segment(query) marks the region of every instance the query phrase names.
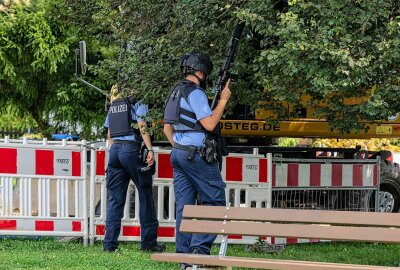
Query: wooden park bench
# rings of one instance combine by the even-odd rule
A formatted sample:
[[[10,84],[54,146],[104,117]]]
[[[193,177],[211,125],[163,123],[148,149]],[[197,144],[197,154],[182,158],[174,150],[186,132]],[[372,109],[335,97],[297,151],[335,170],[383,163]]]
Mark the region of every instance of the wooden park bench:
[[[399,270],[399,267],[391,267],[330,263],[288,260],[236,257],[226,255],[228,235],[259,236],[329,240],[384,243],[400,243],[400,214],[367,212],[330,211],[252,208],[206,206],[185,206],[181,226],[181,231],[191,233],[202,233],[223,235],[219,255],[207,255],[172,253],[151,254],[151,258],[157,261],[185,263],[196,265],[209,265],[225,267],[241,267],[265,269],[277,269],[281,270],[288,269],[304,270],[367,269],[381,270],[386,269]]]

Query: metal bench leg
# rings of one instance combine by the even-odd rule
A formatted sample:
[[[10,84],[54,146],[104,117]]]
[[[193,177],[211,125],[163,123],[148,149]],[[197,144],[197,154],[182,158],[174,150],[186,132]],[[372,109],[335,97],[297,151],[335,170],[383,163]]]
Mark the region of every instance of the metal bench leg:
[[[225,256],[227,251],[227,247],[228,241],[227,242],[228,236],[226,235],[224,235],[221,242],[219,254],[219,257],[221,257]]]
[[[226,255],[228,240],[227,242],[228,236],[226,235],[222,237],[221,245],[220,246],[219,257],[224,257]],[[192,268],[192,270],[198,270],[199,265],[193,265]],[[227,268],[225,269],[233,269],[229,267]]]

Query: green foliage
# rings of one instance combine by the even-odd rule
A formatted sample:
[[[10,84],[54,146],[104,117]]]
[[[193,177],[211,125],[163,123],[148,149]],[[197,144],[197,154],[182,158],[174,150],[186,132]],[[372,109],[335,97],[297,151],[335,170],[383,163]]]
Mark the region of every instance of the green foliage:
[[[97,94],[88,91],[81,85],[77,85],[73,77],[74,46],[77,39],[71,28],[67,28],[60,19],[55,11],[59,2],[53,1],[38,0],[20,4],[11,1],[6,11],[0,13],[0,111],[2,115],[8,114],[12,117],[24,118],[28,117],[33,118],[40,132],[49,134],[56,131],[61,132],[73,132],[78,129],[82,129],[84,134],[90,135],[92,126],[99,126],[103,120],[100,113],[102,101]]]
[[[391,139],[370,138],[372,139],[343,139],[339,140],[333,139],[314,139],[313,145],[319,147],[344,148],[354,148],[358,146],[365,150],[373,151],[388,150],[394,152],[399,152],[400,150],[399,140]]]
[[[320,106],[315,114],[315,118],[326,118],[330,123],[330,128],[338,128],[343,132],[349,132],[353,129],[362,130],[366,127],[356,120],[381,120],[400,111],[399,93],[400,69],[400,2],[388,0],[360,1],[347,0],[331,1],[289,1],[289,6],[282,11],[271,12],[269,1],[260,2],[252,1],[242,10],[244,18],[254,26],[263,36],[260,53],[254,58],[253,65],[255,75],[254,79],[266,87],[261,99],[272,102],[272,107],[280,112],[284,117],[287,112],[281,105],[284,100],[298,105],[303,94],[311,96],[308,106]],[[356,105],[345,104],[345,98],[367,96],[366,100]],[[373,87],[377,88],[373,91],[369,91]]]
[[[20,130],[21,129],[35,128],[36,124],[33,118],[29,117],[20,118],[16,116],[14,116],[10,113],[8,113],[0,115],[0,128],[11,128]],[[6,111],[7,112],[11,111],[11,110],[10,106]]]
[[[93,72],[108,83],[113,84],[118,82],[117,75],[119,69],[123,78],[129,78],[124,82],[120,82],[119,86],[126,91],[133,89],[137,91],[144,101],[153,105],[150,116],[150,120],[161,119],[165,100],[173,83],[180,79],[179,60],[182,55],[191,51],[199,51],[210,54],[214,62],[215,67],[221,66],[228,41],[237,19],[235,15],[237,9],[246,1],[235,1],[234,5],[227,6],[225,1],[164,1],[158,0],[149,2],[136,0],[132,1],[94,1],[84,4],[86,9],[91,11],[81,17],[81,1],[67,0],[67,6],[70,11],[69,23],[76,25],[86,25],[82,30],[93,38],[103,49],[108,46],[109,58],[104,55],[104,59],[91,68]],[[242,73],[248,69],[242,61],[237,61],[234,69],[241,67]],[[246,47],[245,41],[239,54],[243,54]],[[128,50],[122,49],[120,44],[128,44]],[[241,95],[248,100],[249,95]],[[214,71],[214,80],[217,69],[217,67]],[[242,80],[240,86],[245,84]],[[236,100],[241,96],[236,95]]]
[[[294,146],[298,146],[299,144],[300,139],[296,138],[279,138],[279,144],[277,144],[281,147],[287,147]]]
[[[211,55],[215,68],[212,77],[215,81],[218,68],[222,65],[227,43],[238,20],[245,20],[246,26],[233,69],[239,75],[238,82],[232,86],[232,100],[229,104],[229,110],[236,104],[272,109],[279,114],[278,120],[291,116],[283,102],[299,104],[302,96],[307,95],[311,97],[307,106],[318,106],[315,117],[328,119],[331,129],[337,128],[344,133],[355,129],[360,132],[366,128],[360,120],[379,121],[400,111],[399,87],[400,75],[400,2],[391,0],[356,1],[352,0],[322,1],[291,0],[286,7],[283,1],[268,0],[264,1],[186,0],[179,1],[103,0],[82,1],[74,0],[37,0],[28,5],[14,5],[0,15],[0,109],[11,104],[17,114],[30,114],[42,129],[48,129],[51,122],[57,128],[75,130],[81,125],[88,135],[92,126],[100,126],[104,117],[102,96],[72,79],[74,51],[78,40],[87,39],[89,71],[87,79],[103,89],[118,82],[120,87],[128,92],[134,89],[148,103],[154,105],[149,120],[161,119],[165,100],[173,83],[180,78],[179,59],[183,54],[192,51],[200,51]],[[349,104],[345,102],[348,97],[366,97],[360,104]]]
[[[100,243],[86,248],[79,242],[62,243],[50,239],[34,240],[1,239],[0,244],[0,265],[2,270],[27,269],[91,269],[95,270],[104,269],[133,269],[137,270],[150,269],[178,269],[178,264],[158,262],[150,260],[150,254],[140,252],[138,243],[121,243],[119,250],[115,253],[103,253]],[[244,245],[229,245],[228,250],[228,256],[283,259],[361,264],[388,266],[399,266],[400,258],[400,245],[366,243],[315,243],[309,244],[287,245],[282,254],[266,254],[246,251]],[[172,244],[167,244],[167,252],[174,252],[176,247]],[[211,254],[218,254],[219,246],[214,246]]]
[[[154,104],[153,118],[160,119],[162,115],[163,103],[173,82],[179,78],[179,57],[183,54],[195,50],[210,54],[216,67],[221,66],[229,37],[236,22],[240,19],[246,21],[247,25],[233,70],[239,73],[239,83],[232,87],[233,99],[230,105],[241,104],[256,106],[258,101],[271,102],[265,107],[275,110],[281,119],[290,116],[282,102],[298,104],[303,94],[311,96],[308,106],[321,106],[315,113],[315,117],[328,119],[331,128],[338,128],[343,132],[348,132],[354,128],[360,131],[366,127],[354,120],[381,120],[400,111],[399,89],[400,55],[400,2],[389,0],[359,1],[348,0],[332,1],[289,1],[289,5],[285,7],[282,1],[223,1],[216,0],[204,1],[94,1],[82,3],[76,0],[66,0],[66,5],[71,23],[83,27],[82,31],[104,47],[108,47],[113,53],[109,54],[93,68],[95,74],[111,84],[117,81],[116,74],[119,69],[129,79],[120,86],[125,89],[136,89],[149,103]],[[344,98],[369,96],[361,104],[349,105],[344,103]],[[119,46],[128,42],[128,51],[124,52]],[[373,87],[377,90],[369,91]]]

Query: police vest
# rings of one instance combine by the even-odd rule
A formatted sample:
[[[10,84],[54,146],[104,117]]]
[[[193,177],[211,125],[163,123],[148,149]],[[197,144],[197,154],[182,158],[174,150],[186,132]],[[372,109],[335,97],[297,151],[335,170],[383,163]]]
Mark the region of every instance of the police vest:
[[[200,132],[205,133],[206,131],[199,121],[196,119],[196,115],[192,112],[185,109],[180,106],[180,101],[182,97],[188,102],[188,98],[189,94],[197,88],[197,84],[187,80],[185,80],[178,83],[173,87],[167,100],[164,115],[164,123],[174,125],[181,124],[186,127],[186,129],[178,130],[174,130],[174,132]],[[196,122],[187,121],[189,120],[182,118],[182,114],[183,115]]]
[[[130,102],[125,98],[123,99],[117,99],[112,102],[108,112],[109,122],[110,137],[112,138],[117,137],[131,135],[135,135],[135,140],[141,140],[141,138],[139,130],[132,127],[132,124],[138,122],[132,119],[132,107]]]

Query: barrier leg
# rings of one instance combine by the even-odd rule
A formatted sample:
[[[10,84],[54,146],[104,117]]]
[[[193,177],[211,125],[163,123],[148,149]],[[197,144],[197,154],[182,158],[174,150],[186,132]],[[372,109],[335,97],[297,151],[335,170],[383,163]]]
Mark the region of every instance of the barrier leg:
[[[91,163],[90,168],[90,187],[89,214],[89,235],[90,245],[92,246],[94,245],[95,231],[95,226],[94,222],[95,218],[95,184],[96,164],[96,153],[94,149],[91,149],[90,156]]]

